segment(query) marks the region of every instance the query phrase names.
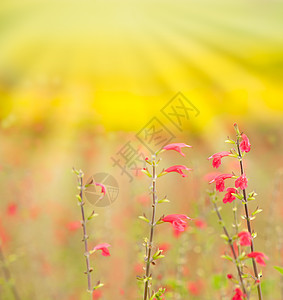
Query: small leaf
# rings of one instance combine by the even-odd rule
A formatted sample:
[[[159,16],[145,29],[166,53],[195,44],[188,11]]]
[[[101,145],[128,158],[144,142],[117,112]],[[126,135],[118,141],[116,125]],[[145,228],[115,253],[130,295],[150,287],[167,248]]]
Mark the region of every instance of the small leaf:
[[[236,144],[236,142],[234,140],[228,139],[224,141],[226,142],[224,143]]]
[[[233,258],[228,255],[222,255],[221,257],[230,261],[233,262]]]
[[[239,260],[241,261],[246,259],[247,258],[245,252],[242,252],[238,257]]]
[[[262,209],[258,208],[252,213],[252,217],[253,216],[263,211]]]
[[[161,173],[156,176],[159,177],[160,177],[169,173],[162,171]]]
[[[151,222],[144,216],[139,216],[139,219],[143,220],[148,223]]]
[[[91,215],[86,219],[90,220],[95,217],[99,215],[93,211],[92,211]]]
[[[152,259],[154,260],[165,257],[166,256],[162,255],[163,250],[158,249],[154,255],[153,255]]]
[[[283,267],[275,266],[274,265],[274,269],[275,269],[281,273],[283,276]]]
[[[136,276],[136,279],[140,281],[143,281],[144,279],[144,278],[140,276]]]
[[[145,174],[149,177],[153,177],[152,176],[149,172],[147,168],[144,168],[140,171]]]
[[[231,193],[231,194],[240,200],[244,199],[242,198],[244,197],[240,194],[236,193]],[[236,209],[237,211],[237,208]]]
[[[158,204],[161,203],[168,203],[171,201],[169,200],[165,197],[164,199],[158,200],[157,204],[158,202]]]
[[[99,281],[95,287],[94,286],[93,290],[97,290],[97,289],[102,287],[105,285]]]
[[[220,237],[227,241],[229,241],[229,239],[225,234],[221,234]]]

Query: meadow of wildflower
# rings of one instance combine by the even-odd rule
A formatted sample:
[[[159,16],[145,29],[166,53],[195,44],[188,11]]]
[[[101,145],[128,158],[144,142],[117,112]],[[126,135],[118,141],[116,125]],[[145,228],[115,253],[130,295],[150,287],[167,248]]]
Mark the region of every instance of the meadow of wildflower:
[[[282,120],[283,2],[279,0],[228,1],[220,0],[108,1],[48,0],[2,0],[0,7],[0,300],[84,300],[88,299],[171,300],[278,300],[283,299],[283,216],[282,187],[283,167]]]

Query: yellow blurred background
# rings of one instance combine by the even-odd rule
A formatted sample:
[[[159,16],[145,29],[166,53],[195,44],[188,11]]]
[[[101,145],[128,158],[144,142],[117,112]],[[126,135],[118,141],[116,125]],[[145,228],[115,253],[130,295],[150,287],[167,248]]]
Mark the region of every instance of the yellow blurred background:
[[[283,45],[282,32],[283,26],[282,15],[283,5],[282,1],[226,1],[212,0],[190,1],[94,1],[58,0],[54,1],[34,0],[2,0],[0,7],[0,64],[1,118],[24,124],[49,119],[59,123],[64,127],[71,128],[83,120],[95,124],[100,124],[108,130],[138,130],[144,122],[164,106],[179,90],[194,103],[201,112],[200,117],[196,120],[196,126],[202,128],[209,124],[215,117],[227,114],[234,116],[242,115],[249,119],[273,121],[282,117],[282,75]]]

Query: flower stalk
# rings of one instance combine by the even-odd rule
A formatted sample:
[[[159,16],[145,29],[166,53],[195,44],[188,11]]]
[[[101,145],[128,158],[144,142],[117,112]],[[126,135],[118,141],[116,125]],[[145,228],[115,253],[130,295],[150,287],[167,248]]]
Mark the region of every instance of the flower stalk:
[[[88,237],[87,230],[86,226],[87,222],[97,215],[94,211],[87,217],[86,216],[84,208],[85,203],[84,201],[83,192],[85,188],[92,184],[101,187],[101,193],[103,194],[101,197],[106,193],[105,185],[98,183],[92,181],[85,185],[84,186],[83,181],[84,174],[81,169],[80,171],[73,169],[73,171],[77,176],[78,183],[77,187],[80,193],[76,196],[78,200],[78,204],[81,208],[81,212],[82,222],[81,220],[83,235],[82,241],[84,244],[84,253],[86,264],[86,271],[84,272],[87,276],[87,291],[90,295],[90,299],[92,300],[93,296],[93,292],[104,285],[99,281],[97,283],[93,288],[92,286],[91,273],[93,270],[90,265],[90,256],[98,250],[101,250],[103,256],[110,256],[108,248],[110,245],[106,243],[96,245],[92,250],[89,250],[88,245]]]
[[[243,189],[243,201],[245,213],[245,217],[247,225],[248,232],[252,235],[251,221],[249,213],[248,204],[248,200],[247,196],[246,189]],[[252,262],[255,278],[256,281],[258,281],[257,285],[257,289],[258,295],[259,300],[262,300],[262,293],[260,280],[258,272],[257,265],[254,258],[252,258]],[[237,135],[237,139],[236,143],[237,147],[239,162],[240,166],[241,176],[245,175],[244,171],[243,162],[243,156],[240,147],[240,140],[241,136],[238,132]],[[251,240],[251,244],[250,246],[251,252],[254,252],[254,246],[253,239]]]
[[[153,253],[153,243],[155,226],[164,223],[171,223],[175,233],[180,233],[186,230],[187,220],[191,218],[184,214],[172,214],[165,216],[161,216],[157,221],[156,219],[157,205],[160,204],[170,202],[166,196],[158,201],[156,184],[157,178],[168,174],[174,172],[179,174],[183,177],[187,177],[183,170],[191,171],[192,170],[183,165],[175,165],[166,169],[161,171],[161,173],[157,174],[157,167],[161,159],[157,159],[158,155],[165,151],[173,150],[180,153],[183,157],[185,154],[180,150],[183,148],[190,148],[191,146],[181,143],[174,143],[163,147],[163,148],[153,154],[151,160],[147,156],[145,159],[146,163],[152,167],[152,174],[146,167],[141,171],[151,179],[151,186],[150,188],[152,196],[152,210],[150,220],[144,215],[138,217],[150,226],[149,238],[144,238],[145,254],[144,260],[146,264],[145,269],[145,273],[143,277],[137,276],[137,279],[144,283],[143,299],[148,300],[161,299],[161,298],[165,292],[165,288],[161,288],[157,291],[152,290],[151,286],[152,286],[151,282],[152,278],[151,273],[151,265],[155,265],[157,260],[164,257],[163,251],[157,248],[155,253]]]
[[[90,299],[92,299],[92,291],[91,278],[91,274],[92,270],[90,266],[90,255],[88,251],[88,238],[86,226],[86,221],[84,208],[83,189],[84,189],[83,182],[83,177],[84,175],[82,171],[80,170],[77,175],[78,177],[78,183],[79,197],[78,197],[81,210],[82,222],[83,238],[82,240],[84,244],[84,254],[86,262],[86,269],[85,273],[87,276],[87,290],[89,294],[90,292]]]
[[[153,240],[155,223],[156,207],[156,178],[157,180],[156,171],[156,155],[153,155],[152,158],[152,216],[150,226],[150,231],[149,242],[146,242],[146,266],[145,277],[144,296],[144,300],[148,300],[147,299],[149,292],[149,288],[150,266],[152,261],[151,252],[152,254]]]
[[[240,264],[239,260],[234,248],[233,243],[233,239],[230,235],[226,227],[221,215],[219,208],[217,204],[217,197],[215,196],[215,192],[213,192],[212,194],[211,192],[211,197],[214,208],[215,211],[219,220],[219,223],[222,227],[224,233],[226,237],[226,240],[229,245],[229,246],[231,249],[234,261],[233,261],[235,265],[237,270],[238,276],[242,291],[243,291],[244,295],[247,295],[247,293],[241,271]]]

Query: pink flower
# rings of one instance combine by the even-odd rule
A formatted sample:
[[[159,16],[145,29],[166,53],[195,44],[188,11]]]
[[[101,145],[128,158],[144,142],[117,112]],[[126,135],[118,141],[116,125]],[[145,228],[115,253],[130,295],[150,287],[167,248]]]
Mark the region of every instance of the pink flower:
[[[169,250],[171,246],[170,245],[170,244],[165,242],[163,243],[158,246],[159,250],[163,250],[163,254]]]
[[[237,191],[235,188],[228,188],[226,189],[227,193],[224,195],[223,202],[224,203],[230,202],[229,203],[233,202],[236,198],[233,194],[232,196],[233,192],[234,194],[238,192]]]
[[[217,153],[216,153],[209,157],[208,160],[213,159],[213,160],[212,164],[214,168],[218,168],[221,164],[221,160],[222,158],[230,155],[232,153],[225,151]]]
[[[242,190],[246,189],[248,185],[247,186],[248,181],[245,174],[242,175],[238,178],[237,178],[235,182],[235,186],[236,188],[240,188]]]
[[[101,298],[102,296],[103,295],[101,290],[99,289],[95,290],[93,290],[92,297],[93,300],[97,300]]]
[[[185,167],[187,166],[181,165],[176,165],[172,166],[168,168],[165,170],[163,171],[167,173],[174,172],[176,172],[182,175],[182,177],[186,177],[189,176],[185,174],[181,171],[184,170],[186,170],[191,171],[192,169]]]
[[[195,219],[195,226],[201,229],[206,228],[207,225],[205,221],[201,219]]]
[[[234,278],[233,277],[233,275],[231,274],[227,274],[227,278],[230,279]]]
[[[219,175],[221,175],[221,173],[216,171],[217,172],[210,172],[204,175],[203,180],[204,178],[204,180],[209,182],[210,181]]]
[[[73,222],[69,222],[67,225],[68,230],[71,231],[75,231],[80,228],[81,228],[81,224],[82,225],[80,221],[71,221]]]
[[[252,258],[254,258],[257,263],[263,266],[267,265],[266,264],[264,260],[264,258],[268,259],[268,258],[264,253],[258,252],[252,252],[248,254],[247,257]]]
[[[251,245],[252,237],[250,233],[246,231],[241,231],[243,232],[238,233],[238,237],[240,238],[240,242],[239,240],[241,246],[249,246]]]
[[[199,296],[201,293],[203,289],[201,288],[203,288],[201,282],[196,281],[194,282],[189,282],[188,285],[188,291],[189,291],[191,295],[195,296]]]
[[[242,140],[240,144],[240,150],[243,152],[249,152],[251,148],[251,145],[248,138],[245,134],[242,134]]]
[[[236,288],[235,290],[235,294],[232,299],[233,300],[243,300],[242,296],[243,297],[246,297],[246,294],[245,296],[239,288]]]
[[[100,183],[93,183],[97,186],[100,186],[101,188],[101,193],[104,194],[105,197],[106,193],[106,189],[104,185]]]
[[[178,152],[183,156],[185,156],[185,155],[181,150],[181,148],[186,147],[192,147],[192,146],[182,143],[172,143],[174,144],[169,144],[163,147],[164,150],[174,150]]]
[[[8,205],[7,210],[7,214],[10,216],[12,216],[16,214],[18,209],[18,208],[17,204],[13,203],[12,203]]]
[[[103,244],[99,244],[93,248],[93,251],[100,250],[102,250],[102,255],[105,256],[110,256],[110,251],[109,253],[108,247],[110,247],[110,245],[106,243],[101,243]]]
[[[172,214],[165,216],[162,220],[163,222],[167,222],[171,223],[173,227],[176,232],[183,232],[185,229],[187,225],[186,221],[187,219],[191,220],[192,219],[183,214]]]
[[[211,183],[215,182],[216,184],[216,190],[220,191],[218,192],[223,192],[225,188],[224,181],[225,180],[229,178],[232,178],[233,175],[231,174],[223,174],[216,176],[214,179],[209,182],[210,183]]]

